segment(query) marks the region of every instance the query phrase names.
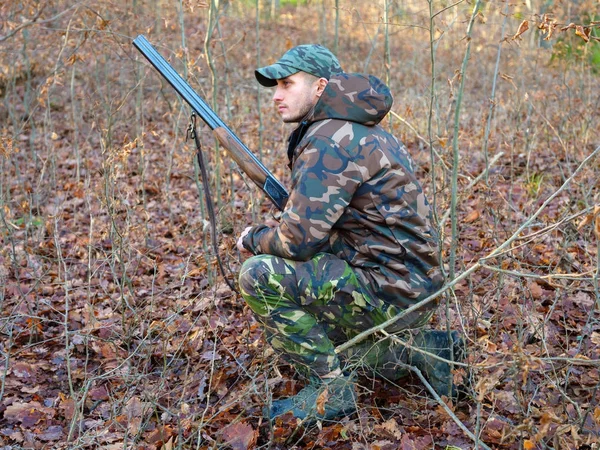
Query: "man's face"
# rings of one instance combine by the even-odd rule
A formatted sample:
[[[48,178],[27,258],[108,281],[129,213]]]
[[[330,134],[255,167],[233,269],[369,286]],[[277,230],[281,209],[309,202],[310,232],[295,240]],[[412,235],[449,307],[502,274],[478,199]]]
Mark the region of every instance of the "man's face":
[[[290,123],[300,122],[317,102],[326,84],[326,79],[313,77],[302,72],[298,72],[285,78],[277,80],[277,86],[273,98],[279,113],[281,115],[283,122]]]

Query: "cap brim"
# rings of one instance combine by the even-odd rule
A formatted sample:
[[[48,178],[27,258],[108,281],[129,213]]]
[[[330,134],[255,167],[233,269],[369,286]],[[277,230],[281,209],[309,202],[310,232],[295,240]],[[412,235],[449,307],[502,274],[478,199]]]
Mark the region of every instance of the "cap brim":
[[[262,85],[266,87],[273,87],[277,85],[277,80],[285,78],[296,73],[300,71],[299,69],[289,66],[277,63],[255,70],[255,76],[258,82]]]

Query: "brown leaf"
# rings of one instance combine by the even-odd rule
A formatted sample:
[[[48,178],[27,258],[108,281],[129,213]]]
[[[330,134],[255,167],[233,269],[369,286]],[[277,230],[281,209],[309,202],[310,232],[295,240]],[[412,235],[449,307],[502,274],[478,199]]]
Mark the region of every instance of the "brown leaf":
[[[579,224],[578,223],[577,230],[579,231],[587,225],[593,221],[593,214],[587,214]]]
[[[159,426],[159,427],[151,433],[147,439],[148,443],[158,446],[162,446],[163,445],[170,440],[171,437],[175,434],[172,426],[168,425]]]
[[[103,385],[90,389],[89,394],[90,398],[95,401],[102,400],[107,400],[109,397],[106,387]]]
[[[12,372],[16,377],[25,379],[30,381],[35,375],[36,370],[34,366],[25,362],[16,362],[12,368]]]
[[[590,29],[586,27],[585,29],[582,25],[578,25],[577,24],[575,33],[576,35],[581,37],[585,42],[589,42],[589,35]]]
[[[370,447],[371,450],[388,450],[397,449],[398,445],[397,443],[386,440],[379,440],[374,442],[373,442]]]
[[[529,29],[529,24],[528,20],[524,20],[519,26],[519,27],[517,31],[512,38],[513,40],[517,39],[521,39],[521,35]]]
[[[18,443],[23,443],[24,439],[22,432],[13,429],[7,428],[3,428],[1,432],[1,435],[6,438],[8,438]]]
[[[106,29],[109,25],[111,21],[112,20],[107,20],[99,18],[97,21],[98,23],[97,25],[100,30],[102,30]]]
[[[550,24],[547,29],[547,34],[545,38],[544,36],[544,40],[548,41],[551,40],[558,26],[556,22],[554,22]]]
[[[172,436],[164,445],[162,449],[165,450],[172,450],[173,448],[173,442],[174,438]]]
[[[63,434],[63,430],[62,426],[57,425],[53,425],[48,427],[43,433],[37,435],[37,438],[43,441],[56,441],[61,439]]]
[[[533,298],[538,299],[542,297],[544,293],[544,291],[540,285],[535,282],[532,282],[529,287],[531,293]]]
[[[224,428],[222,432],[222,435],[226,443],[234,450],[247,450],[256,443],[257,433],[250,424],[242,422],[238,422],[229,425]]]
[[[146,409],[147,409],[147,405],[145,403],[141,402],[139,398],[134,396],[129,399],[126,405],[125,410],[129,418],[139,418],[143,416]]]
[[[582,221],[578,224],[577,229],[579,231],[587,225],[591,223],[600,216],[600,205],[595,205],[593,213],[590,213],[585,216]],[[597,225],[596,223],[595,226]]]
[[[478,210],[472,210],[465,218],[463,221],[465,223],[471,223],[478,219],[480,216],[480,214]]]
[[[319,395],[316,400],[317,412],[318,414],[323,415],[325,414],[325,406],[328,400],[329,396],[328,389],[324,389]]]
[[[44,407],[39,402],[33,401],[32,402],[26,403],[16,402],[6,407],[4,414],[4,419],[11,423],[20,422],[23,427],[30,428],[37,424],[46,416],[54,417],[55,409]]]
[[[59,393],[60,402],[59,405],[59,409],[63,411],[63,416],[69,421],[72,419],[75,411],[75,403],[73,399],[67,396],[62,393]]]
[[[112,344],[110,343],[105,343],[100,346],[100,352],[102,356],[105,360],[112,360],[116,359],[116,353],[114,348]]]
[[[394,418],[390,418],[390,419],[380,425],[376,425],[375,428],[377,430],[381,430],[399,440],[401,439],[402,433],[399,427],[398,423]]]

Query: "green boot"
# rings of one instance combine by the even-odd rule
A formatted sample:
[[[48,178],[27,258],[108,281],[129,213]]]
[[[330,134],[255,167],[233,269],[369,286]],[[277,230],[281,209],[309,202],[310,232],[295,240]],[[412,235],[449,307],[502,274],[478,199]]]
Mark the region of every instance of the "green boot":
[[[356,409],[356,385],[351,376],[340,376],[330,380],[314,379],[296,395],[288,398],[273,401],[270,409],[265,408],[265,416],[271,420],[287,413],[292,413],[294,417],[303,420],[308,419],[309,422],[313,420],[331,420],[352,414]],[[321,412],[317,403],[324,400]]]
[[[391,381],[396,381],[408,375],[410,372],[408,365],[408,352],[405,347],[389,339],[377,340],[379,341],[369,340],[363,341],[347,349],[339,355],[345,368],[349,367],[361,374],[367,376],[374,376]]]
[[[410,364],[419,369],[437,393],[441,396],[445,396],[449,398],[456,399],[459,391],[453,381],[452,364],[435,358],[430,355],[417,351],[422,350],[438,357],[451,361],[461,361],[464,357],[464,341],[457,331],[452,331],[449,336],[448,331],[428,330],[423,330],[414,337],[413,346],[419,350],[411,349],[409,356],[409,360]]]

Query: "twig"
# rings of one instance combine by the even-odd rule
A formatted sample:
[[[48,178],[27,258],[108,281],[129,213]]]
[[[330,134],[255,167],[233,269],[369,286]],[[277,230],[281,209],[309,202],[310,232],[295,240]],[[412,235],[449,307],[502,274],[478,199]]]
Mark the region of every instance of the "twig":
[[[459,196],[463,195],[480,181],[483,177],[487,175],[490,169],[504,153],[500,152],[495,155],[493,159],[486,164],[486,168],[476,177],[472,180],[466,188],[461,189]],[[450,215],[451,210],[449,208],[442,218],[439,225],[440,229],[443,228],[445,222]]]
[[[506,248],[517,239],[521,232],[531,224],[552,199],[556,197],[573,179],[578,172],[592,159],[600,152],[600,145],[580,165],[571,176],[563,184],[530,218],[501,245],[490,253],[489,255],[482,258],[476,263],[437,291],[419,302],[404,310],[395,316],[376,326],[362,332],[353,338],[335,348],[335,352],[338,354],[342,352],[365,339],[376,332],[384,330],[388,327],[409,314],[429,304],[438,298],[439,296],[483,266],[487,260],[497,257]]]
[[[446,11],[464,2],[466,0],[458,0],[458,1],[441,9],[441,10],[437,12],[431,16],[432,19]]]
[[[415,351],[433,359],[446,363],[459,366],[470,368],[469,364],[444,358],[420,348],[416,347],[401,339],[398,336],[390,334],[387,331],[383,330],[380,332],[385,336],[396,342],[402,346],[410,350]]]
[[[436,44],[434,27],[435,25],[433,9],[433,0],[428,0],[429,14],[429,44],[431,67],[431,78],[429,94],[429,106],[427,116],[427,130],[428,142],[430,150],[430,161],[431,167],[430,174],[432,194],[432,214],[434,223],[439,230],[439,222],[437,214],[437,197],[436,174],[436,155],[442,164],[445,162],[439,156],[433,145],[433,114],[434,104],[436,97],[436,53],[438,43]],[[442,261],[442,249],[438,248],[438,258]],[[445,275],[445,271],[442,273]]]
[[[482,258],[482,261],[496,257],[515,241],[520,234],[525,229],[537,218],[550,202],[560,194],[579,172],[592,159],[600,152],[600,146],[598,146],[577,168],[569,178],[564,182],[562,186],[549,197],[530,218],[526,220],[512,236],[499,247],[489,255],[486,257]]]
[[[483,142],[484,142],[483,151],[486,164],[486,169],[489,165],[488,160],[489,155],[488,150],[489,137],[495,108],[496,89],[499,71],[500,62],[502,50],[502,40],[498,45],[497,55],[492,84],[490,103]],[[507,1],[505,8],[505,13],[502,25],[501,36],[503,36],[508,16],[509,8],[509,4]],[[488,184],[488,178],[486,173],[486,184]]]
[[[554,362],[552,361],[569,363],[569,364],[581,366],[600,366],[600,360],[596,359],[596,360],[580,358],[556,357],[540,357],[539,360],[543,362]]]
[[[435,154],[440,161],[444,166],[446,170],[451,170],[445,163],[442,157],[431,143],[426,139],[418,133],[418,132],[412,125],[399,115],[393,111],[390,111],[390,115],[391,114],[398,119],[413,131],[417,138],[425,144],[430,147],[430,148]]]
[[[554,127],[545,115],[537,110],[533,102],[529,101],[529,103],[533,110],[542,117],[548,126],[554,133],[558,140],[565,153],[565,155],[568,155],[568,151],[566,146],[560,134]]]
[[[581,216],[586,214],[592,211],[597,205],[592,205],[587,208],[572,215],[564,218],[558,222],[557,222],[537,231],[532,233],[528,235],[517,238],[517,240],[528,240],[537,236],[545,233],[559,227],[559,226],[576,219]]]
[[[367,338],[369,336],[377,332],[380,332],[412,312],[417,310],[427,305],[435,300],[443,293],[481,267],[481,264],[478,262],[464,272],[453,280],[445,285],[437,291],[414,305],[404,310],[395,316],[376,326],[362,332],[353,338],[335,348],[335,352],[338,354],[344,351]]]
[[[467,44],[460,72],[460,86],[457,94],[454,115],[454,122],[452,148],[451,198],[450,206],[451,228],[451,238],[448,263],[448,275],[450,280],[455,278],[457,250],[459,237],[458,224],[458,170],[460,161],[459,148],[460,116],[465,84],[467,67],[470,58],[471,44],[471,37],[474,23],[479,11],[481,0],[476,0],[467,28],[466,35]],[[449,313],[447,305],[447,314]]]
[[[0,401],[2,401],[4,397],[4,393],[6,385],[6,379],[8,371],[10,364],[10,348],[13,343],[13,329],[14,328],[10,327],[8,333],[8,337],[4,339],[5,345],[3,351],[0,352],[4,357],[4,365],[0,379]]]
[[[545,275],[540,275],[532,273],[528,273],[511,270],[504,269],[486,264],[482,264],[481,267],[493,271],[498,272],[517,277],[537,279],[546,281],[550,279],[560,279],[585,280],[589,279],[583,277],[592,271],[588,272],[579,274],[563,274],[557,275],[553,274]],[[593,280],[591,276],[589,280]]]
[[[37,22],[37,20],[41,15],[46,5],[44,4],[36,13],[31,19],[31,20],[22,24],[11,31],[11,32],[4,36],[0,36],[0,43],[8,39],[17,33],[21,30],[34,24],[38,23],[38,24],[53,20],[59,16],[65,13],[66,11],[61,12],[59,15],[54,17],[55,18],[44,20],[46,21]]]
[[[64,15],[71,10],[79,6],[79,2],[50,18],[39,21],[37,21],[44,9],[46,5],[42,6],[33,18],[29,21],[20,25],[14,29],[6,35],[0,37],[0,43],[8,39],[23,29],[33,25],[39,25],[55,21],[55,20]]]
[[[491,450],[487,445],[480,441],[478,439],[463,423],[452,411],[448,406],[441,398],[433,388],[428,382],[419,369],[413,366],[408,366],[409,369],[417,375],[420,380],[430,393],[449,416],[458,426],[464,433],[474,441],[478,442],[478,445],[484,449]]]

